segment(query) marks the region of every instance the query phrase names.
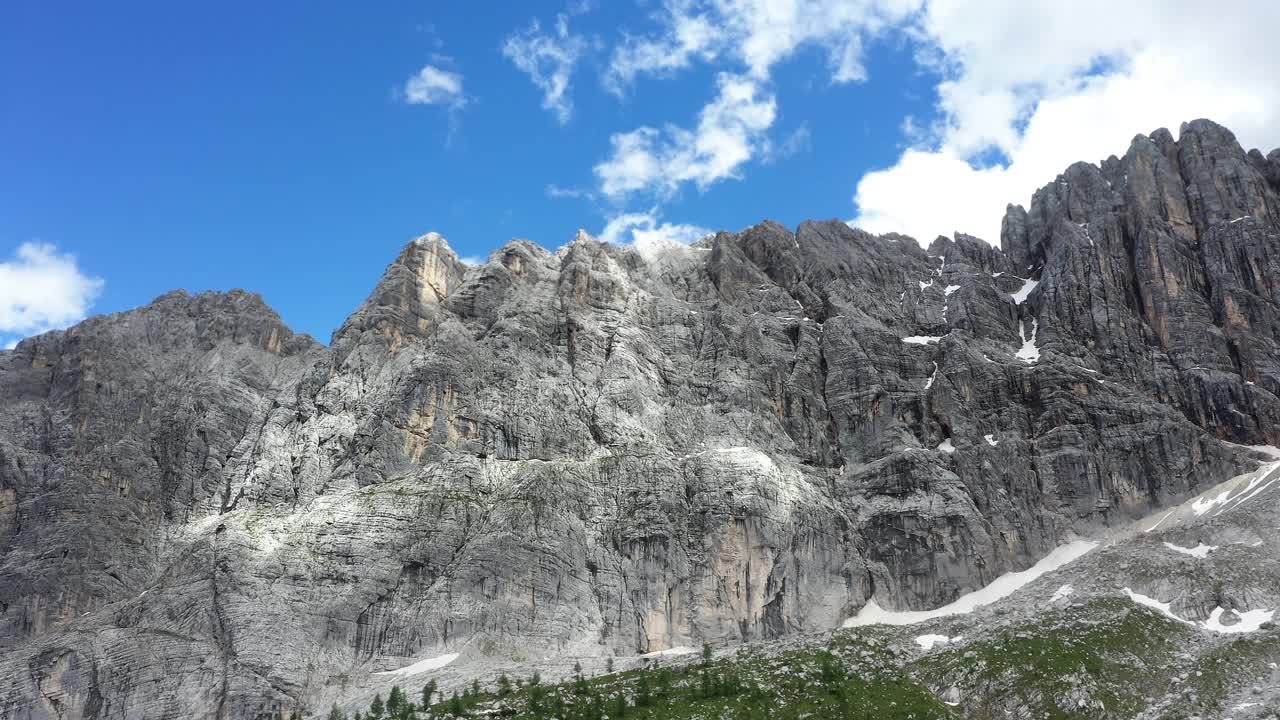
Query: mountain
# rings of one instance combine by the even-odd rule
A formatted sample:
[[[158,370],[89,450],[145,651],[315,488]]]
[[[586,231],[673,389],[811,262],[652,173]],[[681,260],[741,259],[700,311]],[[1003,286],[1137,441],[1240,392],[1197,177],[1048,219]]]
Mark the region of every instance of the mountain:
[[[994,642],[1002,623],[1063,624],[1042,585],[1067,573],[1083,598],[1091,582],[1105,612],[1186,634],[1211,632],[1194,623],[1280,607],[1280,577],[1271,455],[1248,446],[1280,446],[1280,154],[1246,153],[1226,128],[1201,120],[1135,138],[1123,157],[1075,165],[1005,216],[1000,249],[961,233],[923,248],[908,236],[867,234],[838,221],[759,225],[688,245],[608,246],[583,233],[555,253],[518,239],[471,266],[434,233],[410,241],[327,346],[291,331],[256,294],[170,292],[144,307],[25,340],[0,356],[0,718],[239,718],[327,712],[454,659],[443,678],[457,687],[504,669],[543,667],[549,678],[567,675],[566,658],[592,664],[696,646],[793,648],[866,612],[937,609],[1032,566],[1068,542],[1114,540],[992,608],[963,616],[971,641]],[[1202,558],[1172,553],[1182,575],[1150,575],[1157,536],[1125,530],[1144,517],[1219,500],[1203,492],[1235,477],[1214,513],[1250,501],[1237,515],[1182,511],[1161,533],[1224,532],[1242,542]],[[981,679],[970,661],[932,675],[912,666],[912,682],[977,718],[1035,706],[1001,704],[1010,675]],[[1081,717],[1129,716],[1088,692],[1069,711]],[[1258,663],[1280,661],[1280,632],[1265,621],[1249,636],[1271,638]],[[1204,656],[1219,646],[1199,636],[1169,642]],[[913,645],[881,629],[839,636]],[[1252,685],[1252,668],[1222,682]],[[1208,570],[1226,551],[1234,565]]]

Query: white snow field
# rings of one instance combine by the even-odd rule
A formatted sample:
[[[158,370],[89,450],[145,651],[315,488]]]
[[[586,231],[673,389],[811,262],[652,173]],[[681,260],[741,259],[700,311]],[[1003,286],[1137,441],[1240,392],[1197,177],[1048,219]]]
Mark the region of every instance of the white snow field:
[[[908,625],[946,616],[971,613],[976,609],[1007,597],[1026,585],[1044,575],[1060,568],[1077,559],[1098,546],[1098,542],[1081,540],[1059,546],[1027,570],[1008,573],[997,578],[984,587],[966,594],[951,603],[932,610],[918,611],[895,611],[882,609],[873,598],[855,616],[844,621],[843,628],[875,624],[896,625]]]
[[[1221,633],[1245,633],[1257,631],[1262,625],[1273,618],[1275,611],[1263,609],[1251,610],[1241,613],[1235,610],[1226,611],[1220,607],[1216,607],[1205,621],[1195,622],[1181,618],[1171,610],[1171,603],[1165,603],[1127,588],[1123,590],[1133,602],[1156,610],[1167,617],[1178,622],[1212,632]],[[1230,612],[1235,619],[1235,623],[1229,624],[1221,623],[1225,612]]]
[[[459,653],[452,653],[422,660],[407,666],[394,670],[375,673],[373,674],[380,675],[410,676],[425,672],[442,668],[454,661],[459,657]]]

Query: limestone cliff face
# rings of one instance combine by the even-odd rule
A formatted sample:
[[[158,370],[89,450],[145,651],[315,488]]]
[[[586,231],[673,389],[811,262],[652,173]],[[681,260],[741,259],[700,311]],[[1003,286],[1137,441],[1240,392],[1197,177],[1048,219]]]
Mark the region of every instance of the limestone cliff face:
[[[1177,143],[1166,130],[1136,138],[1125,157],[1074,167],[1006,216],[1000,251],[971,237],[939,238],[926,250],[906,236],[871,236],[833,220],[787,229],[771,222],[676,248],[637,250],[580,237],[555,253],[515,240],[478,265],[463,264],[438,235],[411,241],[327,348],[291,332],[255,295],[171,293],[142,308],[25,341],[0,357],[0,718],[248,717],[316,697],[317,689],[449,651],[537,658],[550,653],[631,654],[702,642],[756,639],[834,627],[873,597],[885,607],[931,608],[1034,561],[1063,540],[1168,504],[1251,465],[1235,444],[1276,443],[1280,404],[1280,154],[1244,153],[1227,130],[1202,120],[1183,127]]]

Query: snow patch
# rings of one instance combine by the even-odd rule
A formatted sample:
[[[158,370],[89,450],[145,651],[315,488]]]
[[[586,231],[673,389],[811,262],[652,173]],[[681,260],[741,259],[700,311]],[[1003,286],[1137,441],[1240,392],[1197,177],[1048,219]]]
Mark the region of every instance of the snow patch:
[[[1086,238],[1091,248],[1095,246],[1095,245],[1090,232],[1088,223],[1080,223],[1079,226],[1083,231]]]
[[[1247,482],[1242,490],[1237,484],[1212,497],[1197,498],[1192,504],[1192,511],[1198,516],[1202,515],[1217,506],[1222,506],[1213,514],[1217,515],[1236,508],[1265,491],[1275,486],[1280,479],[1280,458],[1270,463],[1265,463],[1256,470],[1246,475]],[[1267,453],[1277,458],[1278,449],[1268,446],[1259,446],[1250,448]]]
[[[1069,584],[1064,584],[1057,589],[1051,597],[1049,601],[1050,603],[1054,603],[1071,595],[1074,591],[1073,587]]]
[[[1016,304],[1020,305],[1026,300],[1029,295],[1039,284],[1039,280],[1025,279],[1022,287],[1011,295]]]
[[[1174,621],[1212,632],[1227,634],[1246,633],[1259,630],[1263,624],[1270,621],[1274,615],[1275,610],[1251,610],[1241,613],[1235,610],[1226,611],[1219,606],[1214,609],[1205,621],[1198,623],[1183,619],[1171,611],[1171,603],[1164,603],[1145,595],[1137,593],[1126,587],[1124,591],[1134,603],[1154,609]],[[1231,624],[1222,624],[1222,617],[1229,611],[1236,620]]]
[[[931,278],[927,283],[922,281],[917,281],[920,287],[920,291],[923,292],[925,289],[933,286],[933,281]]]
[[[1177,508],[1170,510],[1155,523],[1142,532],[1147,533],[1154,531],[1158,527],[1173,514]]]
[[[952,639],[947,636],[939,634],[925,634],[916,637],[915,642],[925,651],[929,651],[936,645],[949,643]]]
[[[1220,607],[1216,607],[1211,613],[1209,618],[1202,623],[1202,627],[1212,632],[1225,633],[1245,633],[1258,631],[1264,623],[1271,621],[1274,615],[1275,610],[1252,610],[1241,613],[1235,610],[1225,611]],[[1225,625],[1221,623],[1221,619],[1225,612],[1231,612],[1237,620],[1233,624]]]
[[[902,342],[908,344],[914,344],[925,345],[938,342],[943,338],[940,336],[910,336],[902,338]]]
[[[1202,544],[1198,544],[1195,548],[1188,548],[1176,545],[1169,542],[1162,543],[1171,550],[1197,558],[1202,559],[1206,558],[1211,551],[1218,549],[1218,546],[1210,546]]]
[[[394,670],[382,672],[374,673],[375,675],[398,676],[408,676],[442,668],[454,661],[459,657],[459,653],[452,653],[422,660],[413,664]]]
[[[1234,224],[1240,222],[1245,219],[1251,217],[1248,215],[1244,215],[1246,216],[1241,216],[1232,220],[1230,220],[1228,224]]]
[[[936,361],[932,364],[934,368],[924,387],[926,391],[931,388],[935,381],[938,370],[938,365]]]
[[[1171,609],[1171,603],[1163,603],[1149,596],[1134,592],[1129,588],[1125,586],[1124,591],[1134,603],[1153,609],[1170,618],[1176,621],[1191,624],[1174,614]]]
[[[988,434],[984,435],[984,439],[989,445],[993,447],[997,446],[999,441],[995,439],[994,434]]]
[[[948,437],[936,446],[936,450],[950,454],[954,453],[956,448],[954,446],[950,437]]]
[[[950,296],[955,292],[961,289],[959,285],[949,285],[944,288],[944,296]]]
[[[1040,352],[1035,344],[1038,331],[1038,320],[1033,318],[1030,338],[1025,337],[1023,323],[1019,322],[1019,337],[1024,342],[1022,346],[1015,355],[1016,358],[1020,359],[1029,364],[1033,364],[1040,359]]]
[[[640,655],[641,658],[648,658],[670,656],[677,656],[695,654],[698,650],[689,646],[678,646],[667,649],[651,652]]]
[[[1079,558],[1100,544],[1093,541],[1075,541],[1058,547],[1027,570],[1008,573],[997,578],[985,587],[966,594],[949,604],[932,610],[920,611],[894,611],[882,609],[873,598],[855,616],[844,621],[842,626],[847,628],[874,624],[897,625],[909,625],[936,618],[959,614],[968,614],[979,608],[1007,597],[1031,582],[1046,574],[1058,569]]]

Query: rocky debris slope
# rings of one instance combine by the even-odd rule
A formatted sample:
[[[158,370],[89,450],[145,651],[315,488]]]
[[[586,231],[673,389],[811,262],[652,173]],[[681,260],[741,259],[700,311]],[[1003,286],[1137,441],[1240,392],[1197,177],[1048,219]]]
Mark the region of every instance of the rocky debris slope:
[[[28,340],[0,356],[0,718],[242,717],[311,707],[363,686],[376,674],[447,654],[518,661],[557,656],[626,656],[703,643],[743,642],[835,628],[870,602],[891,610],[932,609],[1036,561],[1065,541],[1129,522],[1256,466],[1245,445],[1276,444],[1280,258],[1280,154],[1245,153],[1225,128],[1202,121],[1136,138],[1125,157],[1075,166],[1006,217],[1000,251],[972,237],[938,238],[926,250],[903,235],[872,236],[838,222],[804,223],[794,232],[772,222],[683,246],[610,247],[583,234],[556,252],[513,240],[476,266],[464,263],[434,234],[410,242],[327,347],[293,333],[255,296],[242,293],[164,296],[148,306]]]

